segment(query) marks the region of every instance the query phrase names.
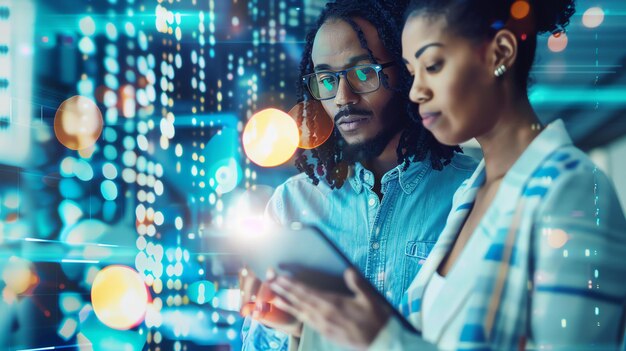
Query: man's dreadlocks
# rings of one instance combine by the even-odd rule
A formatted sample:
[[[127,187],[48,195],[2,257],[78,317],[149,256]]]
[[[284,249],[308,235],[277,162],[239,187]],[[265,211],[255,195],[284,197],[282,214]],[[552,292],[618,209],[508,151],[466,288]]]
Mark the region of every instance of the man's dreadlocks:
[[[300,76],[313,72],[312,52],[313,42],[317,32],[324,23],[332,18],[346,21],[357,33],[361,46],[367,51],[373,63],[378,63],[368,46],[363,32],[353,19],[360,18],[369,22],[376,28],[381,41],[394,60],[401,71],[402,83],[396,88],[389,86],[386,75],[382,71],[381,78],[382,84],[385,88],[394,90],[406,104],[406,118],[401,122],[405,124],[397,150],[398,164],[404,164],[405,171],[411,162],[422,161],[428,157],[434,169],[440,170],[451,161],[455,151],[460,151],[460,148],[442,145],[423,127],[415,105],[408,100],[408,95],[411,85],[411,78],[403,63],[400,42],[403,13],[409,0],[339,0],[327,3],[314,28],[306,35],[306,44],[300,66]],[[331,188],[341,188],[348,175],[349,164],[343,159],[341,150],[344,141],[336,127],[326,142],[308,152],[298,148],[295,164],[298,170],[306,173],[316,186],[319,182],[319,177],[324,177]],[[304,85],[300,81],[297,86],[297,97],[299,102],[315,103]],[[315,130],[316,118],[306,118],[305,122],[309,130]],[[314,164],[308,162],[310,156],[316,160]],[[304,117],[300,116],[300,124]]]

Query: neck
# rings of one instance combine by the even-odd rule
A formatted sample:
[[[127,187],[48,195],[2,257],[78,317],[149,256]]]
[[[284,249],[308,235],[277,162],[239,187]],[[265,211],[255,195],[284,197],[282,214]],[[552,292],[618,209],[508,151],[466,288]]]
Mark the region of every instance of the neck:
[[[488,132],[481,136],[476,138],[481,146],[484,155],[486,176],[486,185],[499,180],[506,174],[532,141],[540,132],[539,121],[527,98],[526,97],[508,105],[500,111],[498,121],[494,127]]]
[[[372,159],[361,161],[364,166],[369,170],[373,172],[375,179],[378,185],[384,174],[398,165],[397,162],[398,158],[396,152],[399,144],[400,138],[402,131],[398,131],[386,146],[382,153],[377,157]]]

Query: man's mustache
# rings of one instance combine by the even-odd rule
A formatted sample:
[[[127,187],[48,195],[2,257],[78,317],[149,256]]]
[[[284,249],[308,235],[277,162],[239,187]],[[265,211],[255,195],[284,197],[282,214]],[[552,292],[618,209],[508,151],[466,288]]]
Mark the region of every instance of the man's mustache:
[[[350,106],[343,108],[336,114],[334,118],[334,122],[337,123],[340,118],[345,117],[352,115],[361,115],[368,116],[373,115],[373,112],[368,110],[360,109],[353,107],[348,107]]]

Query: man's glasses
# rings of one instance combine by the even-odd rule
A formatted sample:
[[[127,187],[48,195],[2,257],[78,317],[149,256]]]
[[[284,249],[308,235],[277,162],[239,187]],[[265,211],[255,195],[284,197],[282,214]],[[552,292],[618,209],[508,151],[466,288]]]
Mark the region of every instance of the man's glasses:
[[[376,91],[380,86],[380,72],[385,68],[392,66],[396,62],[389,62],[382,64],[367,64],[355,66],[341,71],[320,71],[306,75],[302,77],[303,82],[308,88],[312,96],[318,100],[326,100],[335,98],[338,90],[339,82],[340,77],[345,77],[352,92],[358,94],[363,94]]]

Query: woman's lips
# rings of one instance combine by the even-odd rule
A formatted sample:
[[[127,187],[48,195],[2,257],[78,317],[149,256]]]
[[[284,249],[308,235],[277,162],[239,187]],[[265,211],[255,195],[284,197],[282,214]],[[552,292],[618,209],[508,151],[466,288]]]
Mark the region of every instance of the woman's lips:
[[[430,125],[431,127],[441,115],[440,111],[436,113],[425,113],[421,114],[423,124],[427,129]]]

